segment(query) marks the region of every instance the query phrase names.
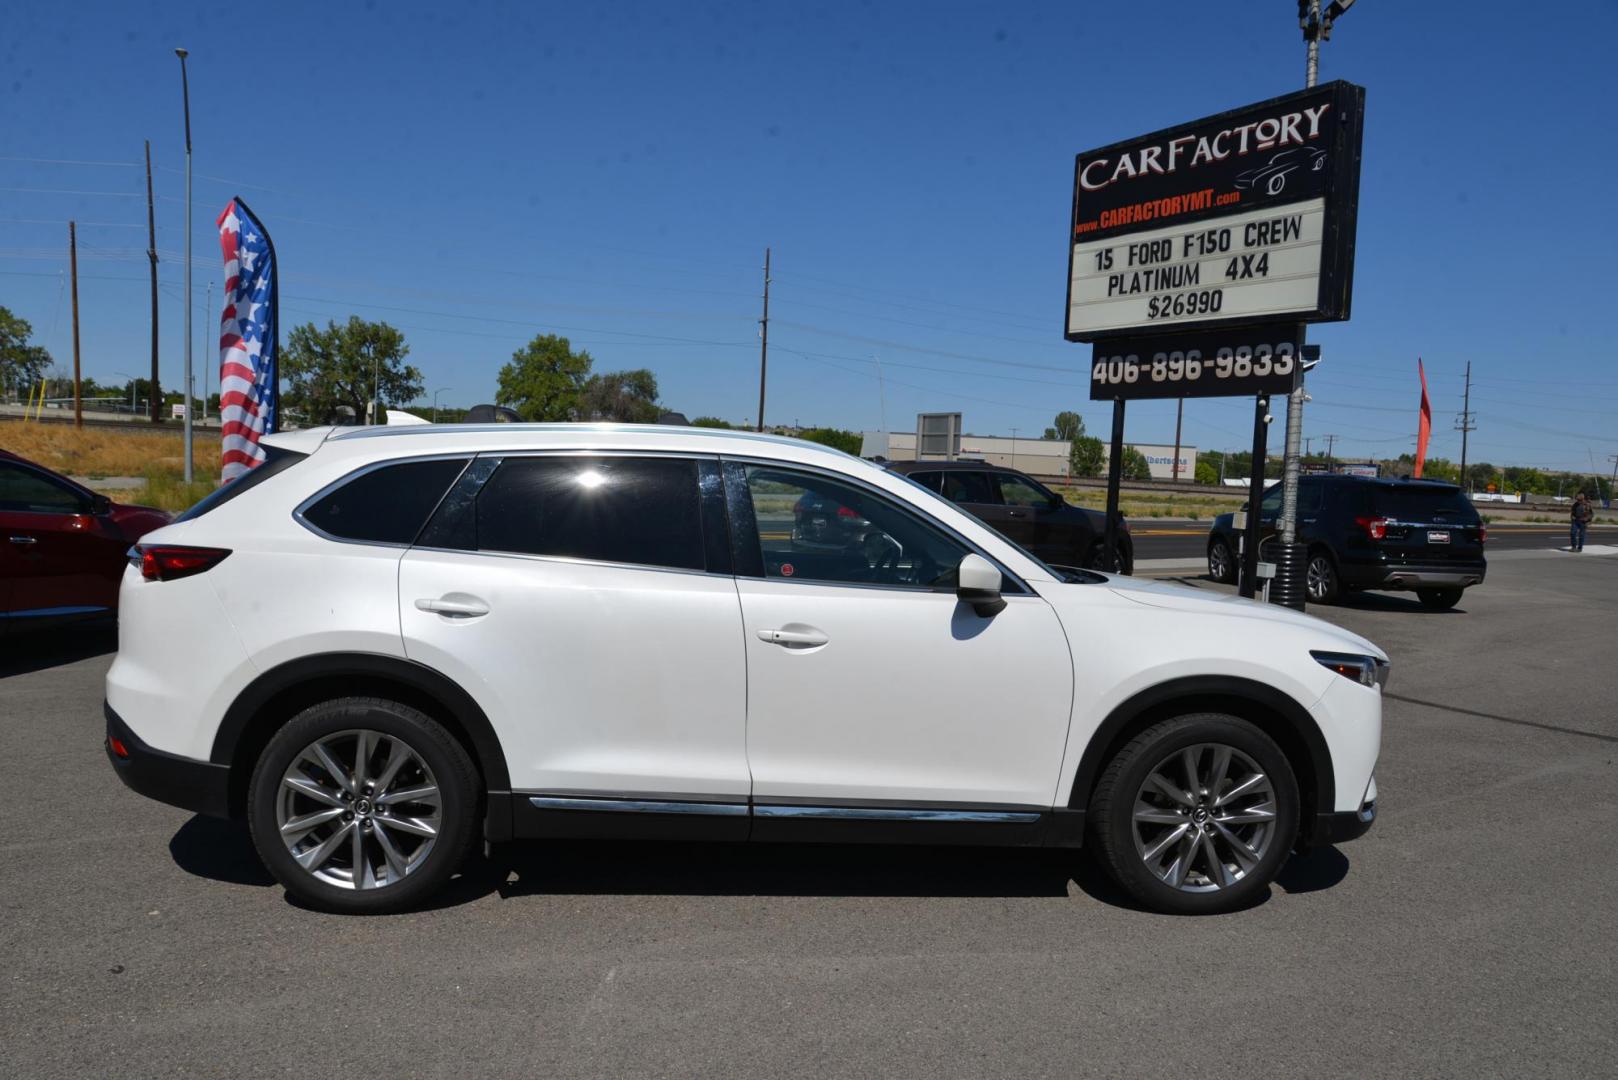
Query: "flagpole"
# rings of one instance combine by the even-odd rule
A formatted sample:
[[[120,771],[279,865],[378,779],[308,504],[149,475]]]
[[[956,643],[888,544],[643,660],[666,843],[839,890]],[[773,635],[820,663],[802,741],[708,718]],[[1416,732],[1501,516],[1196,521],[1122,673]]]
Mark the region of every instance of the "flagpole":
[[[183,423],[184,480],[188,484],[193,483],[193,404],[192,323],[192,148],[189,118],[189,101],[186,62],[188,50],[178,47],[175,51],[180,60],[182,72],[182,92],[184,107],[186,162],[185,223],[184,322],[184,385],[185,404]]]

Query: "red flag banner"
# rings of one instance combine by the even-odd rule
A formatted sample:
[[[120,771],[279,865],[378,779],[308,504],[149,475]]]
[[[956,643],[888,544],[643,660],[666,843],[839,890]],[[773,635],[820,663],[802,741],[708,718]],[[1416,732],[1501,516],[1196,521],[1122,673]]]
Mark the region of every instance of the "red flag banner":
[[[1420,414],[1413,476],[1420,479],[1423,475],[1424,466],[1431,430],[1431,409],[1422,361],[1418,357],[1418,372],[1421,384]]]

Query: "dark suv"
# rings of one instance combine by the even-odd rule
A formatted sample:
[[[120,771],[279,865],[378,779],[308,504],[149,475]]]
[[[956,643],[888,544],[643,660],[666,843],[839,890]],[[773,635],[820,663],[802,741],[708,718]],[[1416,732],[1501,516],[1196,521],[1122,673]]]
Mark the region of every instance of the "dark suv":
[[[1307,588],[1310,602],[1330,603],[1347,590],[1414,590],[1423,605],[1438,611],[1455,606],[1465,588],[1482,583],[1486,572],[1484,552],[1486,530],[1470,500],[1456,486],[1429,481],[1376,479],[1346,476],[1306,476],[1299,479],[1296,538],[1308,546]],[[1238,533],[1231,513],[1215,517],[1208,540],[1209,577],[1233,583],[1237,576]],[[1282,496],[1280,483],[1267,489],[1259,505],[1262,542],[1274,541]]]
[[[955,503],[1050,565],[1104,569],[1103,545],[1105,513],[1069,505],[1063,498],[1021,472],[980,462],[901,461],[888,463],[887,467]],[[1126,521],[1119,519],[1119,572],[1131,574],[1133,566],[1133,548]]]

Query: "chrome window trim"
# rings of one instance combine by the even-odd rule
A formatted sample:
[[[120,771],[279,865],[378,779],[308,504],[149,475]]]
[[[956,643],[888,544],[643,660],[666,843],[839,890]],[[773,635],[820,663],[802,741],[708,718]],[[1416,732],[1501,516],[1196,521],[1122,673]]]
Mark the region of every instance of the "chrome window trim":
[[[416,544],[408,545],[409,550],[442,554],[490,558],[511,559],[568,565],[600,567],[611,569],[690,575],[727,580],[733,580],[736,575],[683,567],[672,567],[660,565],[616,562],[573,556],[542,555],[492,550],[471,550],[459,548],[447,548]]]
[[[1009,595],[1008,599],[1023,595],[1037,598],[1037,594],[1021,576],[1009,570],[1001,560],[985,551],[976,543],[963,536],[950,525],[927,513],[919,506],[899,498],[895,494],[852,474],[796,462],[722,454],[721,459],[739,464],[779,468],[788,471],[806,471],[864,488],[876,496],[900,504],[903,510],[941,532],[971,553],[978,554],[989,561],[1017,586],[1019,592]],[[745,580],[779,581],[794,584],[815,584],[849,588],[865,588],[912,593],[938,593],[954,595],[955,590],[921,586],[903,586],[846,582],[821,581],[793,578],[772,578],[767,575],[760,577],[745,576]],[[917,483],[918,490],[929,491]],[[993,528],[984,523],[985,528]]]
[[[359,467],[329,483],[298,504],[292,512],[293,519],[304,528],[325,540],[343,544],[405,550],[412,546],[411,542],[391,542],[340,537],[330,533],[309,521],[305,515],[312,506],[328,495],[351,482],[374,471],[398,465],[447,460],[465,460],[461,472],[452,478],[416,530],[416,536],[430,522],[443,500],[459,481],[466,469],[479,455],[474,452],[459,452],[381,459]]]

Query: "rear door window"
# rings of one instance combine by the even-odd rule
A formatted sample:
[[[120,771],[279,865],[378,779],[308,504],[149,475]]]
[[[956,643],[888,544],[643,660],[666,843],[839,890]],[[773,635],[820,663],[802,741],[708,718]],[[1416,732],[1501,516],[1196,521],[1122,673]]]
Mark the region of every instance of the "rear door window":
[[[299,511],[300,520],[322,533],[341,540],[392,545],[410,545],[446,491],[470,460],[464,457],[397,462],[363,471],[312,501]],[[255,474],[251,473],[229,486],[237,487]]]
[[[693,459],[559,456],[505,458],[480,491],[475,502],[475,537],[464,538],[479,550],[694,570],[707,569],[698,483],[698,463]]]
[[[918,472],[906,474],[908,479],[934,493],[939,493],[941,489],[941,482],[942,474],[938,472]]]

